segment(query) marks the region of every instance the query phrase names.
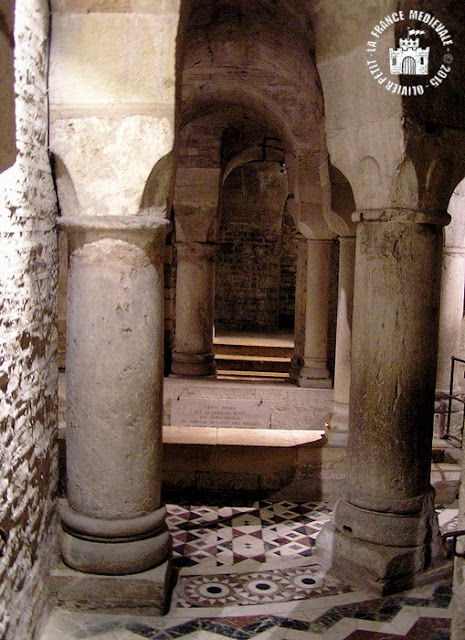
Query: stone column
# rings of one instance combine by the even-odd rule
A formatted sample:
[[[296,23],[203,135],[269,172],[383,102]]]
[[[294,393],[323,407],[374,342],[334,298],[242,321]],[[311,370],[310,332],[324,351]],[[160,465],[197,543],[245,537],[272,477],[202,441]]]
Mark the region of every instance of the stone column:
[[[358,219],[353,324],[350,423],[347,452],[348,472],[345,497],[338,502],[334,516],[333,569],[357,583],[365,582],[378,592],[387,593],[411,586],[419,575],[439,562],[440,543],[430,479],[430,473],[439,304],[442,226],[448,222],[447,214],[426,214],[406,209],[382,209],[355,213]]]
[[[61,219],[60,225],[69,235],[69,253],[67,339],[67,500],[62,511],[62,556],[67,565],[82,572],[112,575],[123,575],[145,571],[163,563],[170,554],[170,539],[165,522],[165,508],[161,503],[161,431],[163,371],[163,250],[166,222],[162,219],[116,216],[82,217]]]
[[[213,349],[214,295],[214,261],[216,249],[215,244],[193,242],[191,243],[177,243],[176,317],[175,338],[175,346],[172,356],[172,373],[181,376],[213,376],[216,372]]]
[[[352,321],[355,260],[355,237],[339,237],[339,272],[337,317],[334,386],[333,408],[328,430],[328,439],[330,444],[334,446],[347,446],[349,415],[349,401],[351,358]]]
[[[295,318],[294,323],[294,350],[290,365],[290,381],[294,383],[298,383],[298,378],[304,363],[305,331],[306,292],[307,280],[307,239],[303,236],[299,235],[298,240],[296,270]]]
[[[327,388],[331,387],[331,382],[327,365],[328,304],[329,293],[331,240],[308,240],[307,267],[306,310],[304,365],[300,373],[298,381],[299,386],[304,387]]]
[[[465,249],[461,247],[449,247],[445,246],[443,250],[439,328],[438,364],[437,371],[436,388],[437,392],[449,393],[451,361],[452,355],[459,356],[464,308],[465,264]]]

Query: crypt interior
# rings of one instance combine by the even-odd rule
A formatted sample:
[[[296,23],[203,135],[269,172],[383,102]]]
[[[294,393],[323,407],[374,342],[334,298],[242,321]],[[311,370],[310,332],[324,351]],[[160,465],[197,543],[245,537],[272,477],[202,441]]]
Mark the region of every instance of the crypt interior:
[[[380,639],[465,640],[465,562],[460,531],[465,528],[465,492],[460,487],[465,396],[465,323],[465,8],[460,0],[280,0],[4,0],[0,8],[0,213],[1,217],[0,486],[0,639],[5,640],[192,638],[371,640]],[[409,24],[408,48],[412,25],[428,43],[430,67],[439,71],[423,91],[403,74],[396,92],[380,77],[371,53],[386,61]]]

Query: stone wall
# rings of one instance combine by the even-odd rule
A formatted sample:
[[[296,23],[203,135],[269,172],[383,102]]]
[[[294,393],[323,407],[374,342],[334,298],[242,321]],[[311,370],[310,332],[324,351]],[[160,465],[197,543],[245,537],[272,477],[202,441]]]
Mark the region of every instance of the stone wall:
[[[295,322],[296,271],[297,265],[298,243],[298,233],[294,222],[291,215],[285,210],[284,212],[280,251],[281,262],[280,267],[280,289],[279,312],[278,324],[280,328],[293,329]]]
[[[287,256],[283,259],[281,253],[288,252],[291,243],[282,240],[284,202],[287,195],[287,178],[280,170],[279,163],[267,162],[252,162],[237,169],[229,175],[223,186],[219,247],[216,262],[215,325],[218,330],[275,330],[279,328],[280,304],[281,265],[287,262],[295,262],[295,257]]]
[[[56,282],[57,258],[55,220],[55,198],[47,151],[46,67],[47,61],[48,5],[46,0],[17,0],[15,20],[16,140],[18,155],[15,164],[0,175],[0,283],[1,299],[0,329],[2,336],[0,352],[0,530],[5,541],[0,560],[0,636],[3,640],[31,640],[47,600],[47,577],[55,541],[54,515],[56,478],[57,474],[55,448],[57,371],[56,362]]]

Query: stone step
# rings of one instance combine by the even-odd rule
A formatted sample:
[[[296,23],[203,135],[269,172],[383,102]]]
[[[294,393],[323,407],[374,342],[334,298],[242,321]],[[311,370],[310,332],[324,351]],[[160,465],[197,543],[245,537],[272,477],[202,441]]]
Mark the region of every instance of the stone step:
[[[289,379],[289,372],[256,371],[228,370],[217,369],[217,380],[224,381],[252,382],[263,383],[281,382]]]
[[[262,344],[258,343],[253,344],[249,343],[230,343],[218,342],[214,341],[214,352],[216,357],[221,356],[238,356],[271,357],[292,358],[293,352],[293,347],[285,345]]]
[[[217,365],[217,369],[222,371],[233,370],[233,371],[272,372],[288,373],[291,360],[290,357],[261,356],[249,355],[226,355],[215,356],[215,360]]]

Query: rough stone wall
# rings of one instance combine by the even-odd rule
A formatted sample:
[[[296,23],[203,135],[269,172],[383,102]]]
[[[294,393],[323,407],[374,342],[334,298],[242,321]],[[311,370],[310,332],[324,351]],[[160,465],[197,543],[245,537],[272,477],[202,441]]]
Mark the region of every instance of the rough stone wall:
[[[280,253],[284,203],[287,192],[287,178],[280,172],[278,163],[250,163],[230,173],[223,187],[221,220],[219,240],[220,245],[216,262],[215,325],[218,330],[275,330],[279,327],[281,257]]]
[[[18,151],[16,163],[0,175],[0,306],[0,528],[5,541],[0,560],[0,639],[5,640],[31,640],[47,600],[47,580],[54,541],[54,503],[57,474],[55,448],[57,372],[56,361],[56,284],[57,258],[55,220],[55,199],[47,151],[46,67],[47,61],[48,5],[46,0],[17,0],[15,18],[16,140]]]
[[[296,276],[298,245],[298,232],[291,215],[285,210],[283,218],[283,224],[280,251],[281,262],[280,267],[280,285],[279,316],[278,320],[279,328],[286,328],[290,329],[294,328],[295,314]]]

